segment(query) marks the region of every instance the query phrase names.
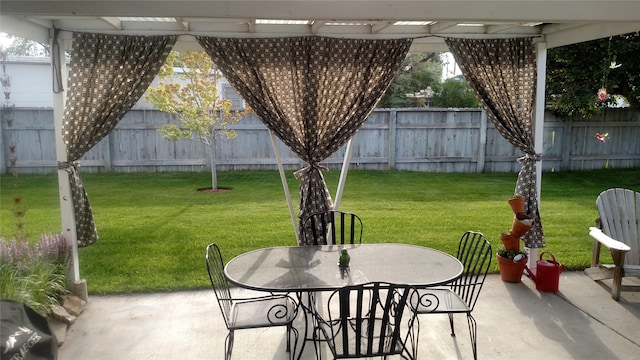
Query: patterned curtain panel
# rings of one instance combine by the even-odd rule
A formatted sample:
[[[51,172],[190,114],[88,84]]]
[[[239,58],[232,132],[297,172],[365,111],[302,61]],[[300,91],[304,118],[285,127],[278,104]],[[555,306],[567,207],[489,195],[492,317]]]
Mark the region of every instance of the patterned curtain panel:
[[[364,122],[386,90],[411,45],[412,39],[386,40],[369,40],[307,37],[247,39],[198,37],[198,41],[234,87],[271,131],[275,133],[289,148],[309,165],[295,174],[301,179],[299,216],[301,220],[313,213],[326,211],[332,209],[332,201],[322,175],[320,163],[352,138]]]
[[[506,39],[459,39],[447,38],[446,42],[467,81],[475,92],[488,116],[501,135],[513,145],[525,153],[524,157],[517,159],[522,165],[516,185],[515,192],[523,195],[526,199],[526,212],[535,219],[535,225],[524,237],[525,246],[532,248],[546,247],[539,213],[536,186],[536,162],[541,155],[535,153],[532,131],[532,113],[536,88],[536,64],[535,51],[532,38]]]
[[[67,162],[58,165],[69,173],[74,206],[78,241],[78,246],[86,246],[95,243],[98,237],[90,204],[79,174],[77,161],[105,136],[111,132],[122,118],[141,97],[165,61],[177,39],[177,36],[127,36],[81,33],[75,33],[69,73],[67,100],[63,123],[63,138],[67,148]]]

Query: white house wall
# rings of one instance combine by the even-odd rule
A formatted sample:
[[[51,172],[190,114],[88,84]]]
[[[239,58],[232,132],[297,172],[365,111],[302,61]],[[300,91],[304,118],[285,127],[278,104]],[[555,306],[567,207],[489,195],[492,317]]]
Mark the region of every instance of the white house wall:
[[[6,71],[7,75],[11,76],[11,90],[10,101],[18,108],[53,108],[52,89],[52,75],[50,61],[48,58],[29,58],[17,57],[6,64]]]
[[[50,62],[50,58],[40,57],[9,56],[6,65],[6,71],[7,75],[11,76],[11,90],[10,101],[14,104],[16,108],[42,108],[53,109],[52,75]],[[225,79],[219,82],[220,95],[226,99],[233,100],[233,109],[243,108],[244,104],[241,98],[229,84]],[[142,98],[132,108],[137,110],[148,109],[154,109],[156,107]],[[151,86],[157,85],[159,79],[155,78]]]

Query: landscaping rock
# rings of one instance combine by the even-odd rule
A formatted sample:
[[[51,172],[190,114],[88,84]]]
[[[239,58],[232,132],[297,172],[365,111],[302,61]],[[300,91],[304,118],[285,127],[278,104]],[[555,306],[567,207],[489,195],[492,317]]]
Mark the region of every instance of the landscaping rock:
[[[70,314],[77,317],[83,312],[86,304],[86,302],[79,297],[74,295],[64,295],[62,298],[62,305],[67,311]]]
[[[66,323],[56,319],[50,318],[49,320],[48,318],[49,325],[52,332],[55,336],[57,340],[58,344],[58,347],[62,346],[66,338],[66,334],[68,327]]]
[[[65,308],[59,305],[56,305],[51,308],[52,312],[51,317],[54,319],[60,320],[68,325],[72,325],[77,319],[77,317],[73,315],[69,314]]]

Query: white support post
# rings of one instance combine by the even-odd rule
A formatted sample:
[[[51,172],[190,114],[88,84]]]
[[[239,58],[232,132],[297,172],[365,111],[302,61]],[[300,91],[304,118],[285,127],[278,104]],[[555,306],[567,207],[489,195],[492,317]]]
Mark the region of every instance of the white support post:
[[[542,154],[543,150],[543,139],[544,127],[545,105],[546,71],[547,49],[546,43],[541,42],[536,44],[537,68],[537,79],[536,88],[535,107],[534,111],[535,119],[533,130],[534,130],[534,147],[536,154]],[[540,211],[541,201],[541,188],[542,166],[542,159],[536,162],[536,183],[538,206]],[[528,267],[535,276],[536,273],[536,263],[538,256],[538,248],[528,248]]]
[[[534,142],[534,146],[536,154],[542,154],[543,150],[544,119],[545,117],[545,98],[546,76],[546,72],[547,50],[546,43],[542,42],[537,44],[537,78],[535,103]],[[541,190],[542,164],[541,158],[537,163],[536,167],[537,195],[538,201],[540,204]]]
[[[72,248],[72,254],[67,274],[71,292],[85,300],[88,300],[86,281],[80,278],[78,250],[77,231],[75,221],[75,214],[70,186],[69,175],[64,169],[58,169],[58,176],[59,198],[61,213],[62,232],[67,242]],[[56,158],[58,162],[67,162],[67,149],[63,139],[62,129],[65,107],[67,79],[68,78],[66,65],[64,39],[58,39],[61,47],[59,54],[52,53],[52,71],[56,71],[53,56],[58,55],[60,74],[63,86],[63,91],[53,94],[53,105],[54,123],[56,146]],[[50,44],[50,48],[53,49],[53,38],[51,38]]]
[[[295,215],[286,177],[283,166],[280,152],[277,143],[277,139],[275,135],[272,131],[269,131],[271,139],[273,149],[276,157],[281,180],[288,205],[296,239],[298,244],[300,239],[299,240],[298,228],[296,219],[296,215]]]
[[[353,142],[355,135],[347,142],[346,149],[340,176],[338,187],[337,189],[333,207],[333,210],[339,210],[341,199],[343,193],[347,175],[353,150]]]

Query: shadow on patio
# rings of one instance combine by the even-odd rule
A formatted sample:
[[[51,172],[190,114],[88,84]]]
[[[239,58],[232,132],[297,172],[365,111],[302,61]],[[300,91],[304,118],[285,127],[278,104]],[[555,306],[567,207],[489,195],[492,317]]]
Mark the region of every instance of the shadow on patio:
[[[478,323],[478,354],[480,359],[636,359],[640,351],[640,293],[622,293],[620,303],[611,299],[609,290],[591,280],[582,272],[566,272],[561,274],[558,294],[537,292],[534,282],[524,276],[520,284],[503,283],[497,274],[488,276],[474,313]],[[220,359],[224,357],[224,339],[227,333],[213,291],[203,291],[106,296],[91,296],[85,311],[70,329],[58,355],[58,360],[93,359]],[[463,314],[455,317],[456,337],[451,337],[446,315],[421,316],[419,359],[470,359],[472,355],[466,320]],[[236,331],[233,359],[286,359],[284,329],[283,328]],[[312,343],[307,343],[303,359],[312,359]],[[325,350],[323,358],[329,358]]]

